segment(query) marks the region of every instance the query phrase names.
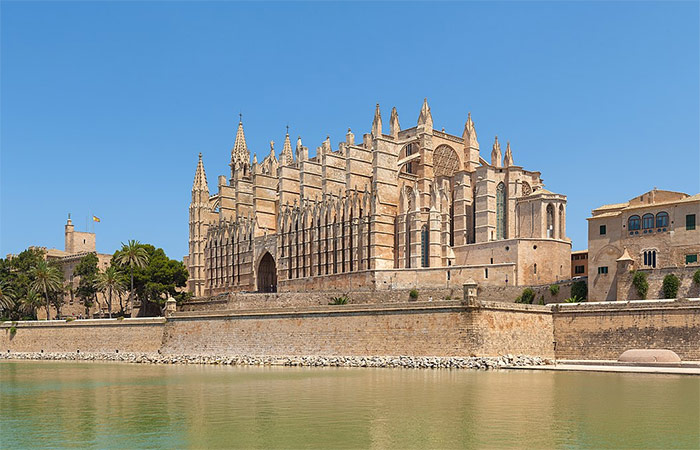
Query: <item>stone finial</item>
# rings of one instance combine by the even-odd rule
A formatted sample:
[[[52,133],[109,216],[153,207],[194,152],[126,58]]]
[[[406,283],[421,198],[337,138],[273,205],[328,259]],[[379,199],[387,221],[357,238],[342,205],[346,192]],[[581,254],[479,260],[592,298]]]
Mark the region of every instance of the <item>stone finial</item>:
[[[379,103],[377,103],[373,120],[372,127],[372,135],[375,137],[381,137],[382,133],[382,122]]]
[[[507,147],[503,162],[503,166],[505,167],[509,167],[514,165],[512,152],[511,149],[509,141],[507,141]]]
[[[352,132],[350,128],[348,128],[348,130],[346,134],[346,143],[349,145],[354,145],[355,141],[355,136],[353,132]]]
[[[501,167],[501,160],[502,158],[500,144],[498,141],[498,137],[496,136],[495,135],[495,140],[492,148],[491,159],[491,165],[495,167]]]
[[[324,140],[322,144],[322,148],[324,152],[331,152],[332,150],[331,148],[330,137],[327,135],[325,140]]]
[[[290,138],[288,131],[285,136],[284,144],[283,145],[283,149],[280,156],[280,165],[284,166],[292,164],[294,161],[294,156],[292,151]],[[298,138],[297,149],[301,144],[301,138]],[[297,151],[297,157],[299,152]]]
[[[474,148],[478,150],[479,146],[477,139],[477,135],[474,124],[471,117],[471,113],[469,111],[467,120],[465,124],[463,133],[462,138],[463,138],[465,147],[470,147]]]
[[[398,139],[399,131],[400,133],[400,128],[399,119],[396,107],[393,107],[391,112],[390,123],[390,132],[391,136],[395,139]]]
[[[201,151],[199,154],[199,158],[194,179],[192,191],[200,191],[200,190],[204,191],[209,192],[207,180],[202,158]]]
[[[234,145],[231,152],[231,164],[233,165],[237,162],[248,162],[250,159],[250,153],[246,143],[244,131],[242,122],[242,118],[239,122],[236,136],[235,140]]]
[[[419,115],[418,122],[418,127],[423,126],[424,128],[431,129],[433,128],[433,120],[430,108],[428,105],[427,98],[425,98]]]

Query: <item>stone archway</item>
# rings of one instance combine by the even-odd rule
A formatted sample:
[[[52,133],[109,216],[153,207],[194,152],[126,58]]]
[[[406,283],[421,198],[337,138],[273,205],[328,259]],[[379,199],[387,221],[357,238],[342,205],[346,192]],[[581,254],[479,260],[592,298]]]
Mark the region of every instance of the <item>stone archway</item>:
[[[268,293],[271,292],[277,292],[277,277],[275,260],[269,252],[266,252],[259,262],[257,270],[257,288],[258,292]]]

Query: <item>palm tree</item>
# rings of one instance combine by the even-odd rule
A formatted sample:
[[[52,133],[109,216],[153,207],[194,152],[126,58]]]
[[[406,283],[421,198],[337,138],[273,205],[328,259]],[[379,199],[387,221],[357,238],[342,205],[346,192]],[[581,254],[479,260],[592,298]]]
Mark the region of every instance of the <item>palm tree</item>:
[[[134,279],[134,269],[145,267],[148,262],[148,255],[146,251],[142,246],[138,240],[129,240],[127,244],[122,243],[122,247],[119,254],[115,259],[116,263],[124,267],[128,266],[130,270],[130,284],[129,301],[133,303]]]
[[[33,279],[31,286],[36,292],[43,292],[47,314],[47,320],[50,320],[50,304],[49,293],[62,289],[62,276],[59,270],[55,267],[42,260],[35,267],[31,269],[30,274]]]
[[[19,300],[19,311],[24,314],[30,316],[35,317],[36,311],[43,304],[42,300],[40,296],[35,290],[29,289],[24,297]]]
[[[0,283],[0,311],[11,311],[15,304],[15,296],[13,291],[11,287],[6,283]]]
[[[112,301],[112,292],[119,294],[125,290],[126,286],[126,281],[124,275],[119,272],[116,267],[110,266],[103,272],[99,272],[97,278],[97,283],[96,285],[99,290],[108,294],[107,301],[109,316],[111,319]]]

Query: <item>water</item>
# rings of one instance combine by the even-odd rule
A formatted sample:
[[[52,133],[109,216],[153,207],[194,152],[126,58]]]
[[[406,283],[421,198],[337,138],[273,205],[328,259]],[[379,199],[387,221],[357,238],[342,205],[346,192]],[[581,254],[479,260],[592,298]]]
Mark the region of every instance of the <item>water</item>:
[[[588,448],[700,448],[700,381],[699,377],[631,374],[507,371],[488,372],[435,370],[185,366],[137,365],[114,363],[93,363],[8,361],[0,363],[0,448],[55,447],[134,448],[488,448],[518,447],[538,448],[565,447]]]

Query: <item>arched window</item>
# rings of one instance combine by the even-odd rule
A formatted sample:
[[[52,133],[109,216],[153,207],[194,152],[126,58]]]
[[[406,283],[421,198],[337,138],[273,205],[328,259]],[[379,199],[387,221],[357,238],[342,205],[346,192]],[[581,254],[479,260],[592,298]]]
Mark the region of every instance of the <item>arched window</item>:
[[[632,231],[637,230],[641,229],[640,228],[641,223],[640,218],[638,215],[634,215],[629,217],[628,222],[628,230]]]
[[[669,223],[669,217],[668,213],[664,212],[660,212],[656,214],[656,227],[659,228],[663,227],[667,227]]]
[[[654,215],[649,213],[642,215],[642,228],[645,229],[650,229],[654,227]]]
[[[546,210],[546,238],[554,238],[554,208],[552,204],[548,204]]]
[[[427,226],[423,225],[421,229],[421,267],[429,267],[429,234]]]
[[[503,182],[500,182],[497,187],[496,198],[497,228],[496,239],[505,239],[506,218],[505,207],[505,186]]]

